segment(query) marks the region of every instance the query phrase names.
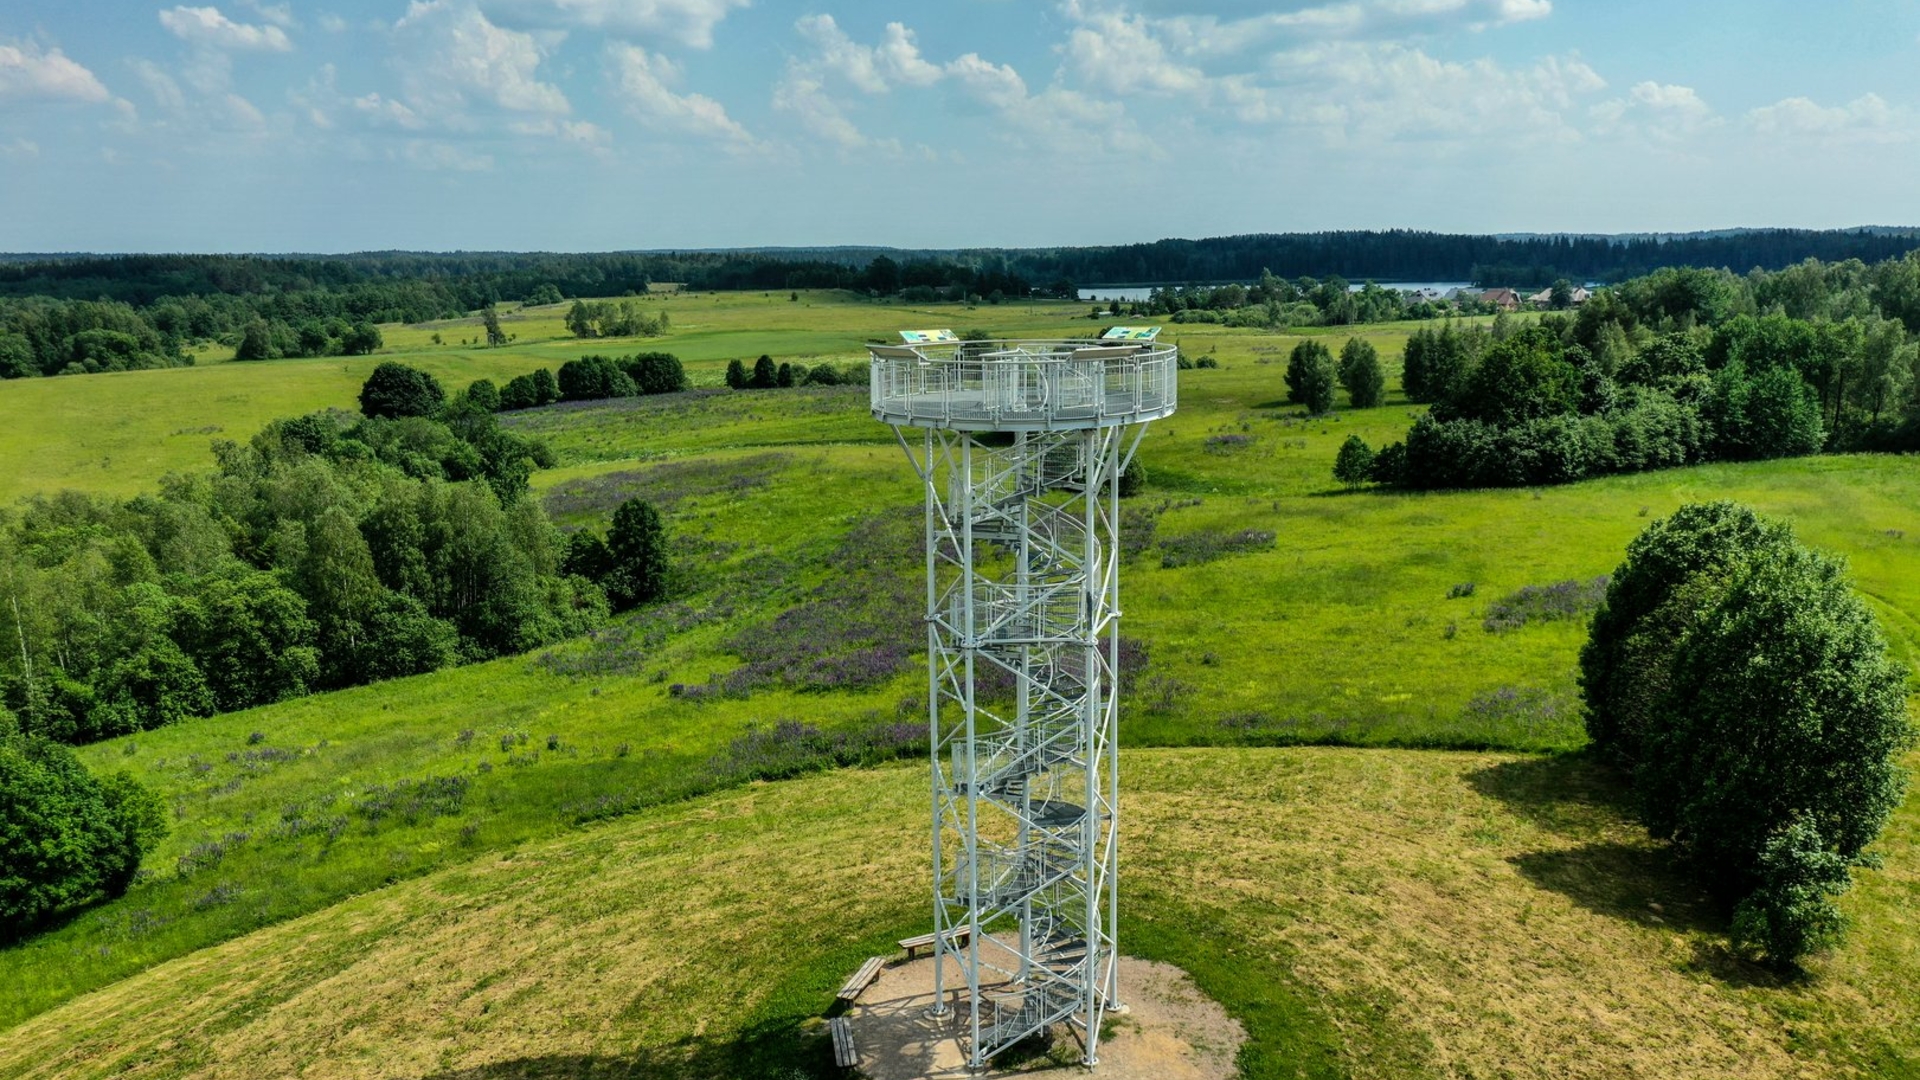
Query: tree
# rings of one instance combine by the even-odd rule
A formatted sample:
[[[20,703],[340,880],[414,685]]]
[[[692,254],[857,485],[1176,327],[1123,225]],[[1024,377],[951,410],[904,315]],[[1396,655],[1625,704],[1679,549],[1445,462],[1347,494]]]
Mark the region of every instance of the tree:
[[[509,340],[502,328],[495,306],[489,302],[481,311],[481,315],[486,335],[486,344],[490,347],[498,347],[506,344]]]
[[[483,378],[474,381],[466,388],[465,397],[473,406],[489,413],[501,411],[501,394],[492,381]]]
[[[256,317],[245,325],[233,359],[239,361],[262,360],[270,359],[275,356],[270,329],[265,320]]]
[[[557,286],[549,282],[535,287],[528,296],[525,302],[527,306],[540,306],[555,305],[563,302],[564,298]]]
[[[1355,337],[1348,340],[1341,352],[1338,375],[1340,384],[1349,394],[1353,408],[1371,408],[1379,406],[1383,402],[1385,377],[1375,347],[1366,339]]]
[[[1359,435],[1349,435],[1340,447],[1333,470],[1336,479],[1351,488],[1360,486],[1372,478],[1372,471],[1377,455]]]
[[[1582,383],[1579,371],[1564,358],[1562,344],[1551,331],[1536,327],[1514,333],[1491,347],[1467,377],[1444,402],[1447,407],[1440,419],[1462,418],[1479,420],[1499,426],[1512,426],[1531,420],[1566,414],[1577,410]]]
[[[561,401],[594,400],[636,396],[638,391],[632,379],[613,361],[606,357],[594,355],[568,361],[561,366],[557,379]]]
[[[775,383],[778,388],[792,388],[796,383],[796,375],[792,364],[783,362],[777,367]]]
[[[1553,310],[1560,311],[1567,310],[1573,306],[1573,288],[1571,282],[1564,277],[1553,282],[1549,291],[1549,305]]]
[[[744,364],[738,358],[729,360],[725,375],[725,383],[730,389],[739,390],[748,388],[750,384],[750,377]]]
[[[0,868],[0,938],[27,931],[52,916],[126,891],[142,859],[166,833],[166,810],[158,798],[122,773],[102,781],[90,775],[71,750],[44,738],[12,730],[9,720],[0,715]]]
[[[1734,910],[1735,941],[1783,965],[1836,940],[1842,923],[1830,899],[1848,886],[1845,868],[1859,862],[1903,797],[1905,778],[1898,761],[1915,739],[1906,714],[1906,668],[1891,657],[1872,613],[1853,592],[1841,562],[1799,546],[1789,529],[1730,503],[1687,508],[1650,528],[1630,548],[1582,657],[1582,685],[1602,735],[1634,765],[1634,789],[1650,833],[1673,841]]]
[[[663,523],[653,505],[639,499],[629,499],[615,510],[606,543],[608,571],[601,583],[616,611],[659,598],[665,594],[668,572],[668,555]]]
[[[1307,404],[1306,386],[1307,372],[1323,361],[1331,368],[1332,364],[1331,354],[1324,344],[1315,339],[1306,339],[1297,344],[1290,355],[1284,378],[1288,391],[1288,402],[1296,404]]]
[[[439,411],[445,400],[445,393],[437,379],[427,372],[393,361],[380,363],[363,385],[359,398],[361,412],[368,417],[389,417],[430,416]]]
[[[567,328],[577,337],[586,338],[596,336],[593,310],[584,301],[576,300],[571,307],[566,319]]]
[[[362,320],[353,324],[341,338],[340,343],[341,352],[346,355],[365,355],[373,353],[382,347],[383,339],[379,329],[370,322]]]
[[[778,381],[777,366],[770,356],[763,354],[755,361],[750,382],[751,389],[767,389],[776,388]]]

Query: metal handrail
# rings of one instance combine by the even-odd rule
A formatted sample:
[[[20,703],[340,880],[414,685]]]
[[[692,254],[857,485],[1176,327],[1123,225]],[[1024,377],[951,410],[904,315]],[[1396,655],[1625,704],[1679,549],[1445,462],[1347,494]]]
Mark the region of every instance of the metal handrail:
[[[1156,342],[1116,344],[1090,340],[964,342],[871,349],[870,398],[873,416],[888,424],[984,431],[1021,431],[1103,427],[1154,420],[1172,413],[1177,403],[1177,347]]]

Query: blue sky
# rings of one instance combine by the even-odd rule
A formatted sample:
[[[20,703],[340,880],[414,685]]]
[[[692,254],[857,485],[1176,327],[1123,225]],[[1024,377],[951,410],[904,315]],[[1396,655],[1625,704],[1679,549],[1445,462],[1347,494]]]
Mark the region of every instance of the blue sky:
[[[0,8],[0,251],[342,251],[389,248],[562,250],[828,244],[931,246],[1084,244],[1264,231],[1402,227],[1456,231],[1640,231],[1774,225],[1920,224],[1920,3],[1873,0],[1707,2],[1600,0],[967,0],[920,4],[777,0],[216,0],[212,5],[12,0]]]

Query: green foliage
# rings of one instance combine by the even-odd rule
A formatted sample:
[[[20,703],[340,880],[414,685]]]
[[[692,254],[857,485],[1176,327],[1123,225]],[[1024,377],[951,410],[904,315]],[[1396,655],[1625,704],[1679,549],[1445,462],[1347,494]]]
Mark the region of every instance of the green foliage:
[[[612,360],[604,356],[590,355],[566,362],[561,367],[557,375],[561,399],[567,401],[590,400],[636,396],[638,391],[632,379]]]
[[[529,373],[513,377],[500,391],[499,411],[517,410],[537,407],[560,400],[558,381],[550,370],[541,368]]]
[[[481,310],[481,317],[485,331],[486,345],[491,348],[505,345],[510,340],[501,325],[497,311],[493,303],[488,303]]]
[[[1735,906],[1729,934],[1736,949],[1783,963],[1840,945],[1847,922],[1832,899],[1851,887],[1848,860],[1826,846],[1817,828],[1805,817],[1796,817],[1789,825],[1768,835],[1756,861],[1757,887]]]
[[[88,773],[70,749],[33,734],[0,730],[0,928],[0,937],[12,937],[59,913],[126,892],[143,857],[166,833],[166,813],[160,799],[123,773],[99,781]]]
[[[1309,381],[1317,384],[1322,368],[1331,375],[1334,368],[1332,356],[1326,346],[1316,339],[1308,338],[1299,342],[1290,353],[1284,379],[1288,391],[1287,400],[1294,404],[1309,404]],[[1323,412],[1328,410],[1309,407],[1310,412]]]
[[[274,358],[277,354],[274,348],[268,325],[264,319],[255,318],[246,324],[242,331],[234,356],[235,361],[264,360]]]
[[[1906,777],[1897,760],[1914,742],[1906,714],[1907,669],[1892,659],[1871,612],[1854,594],[1840,562],[1798,546],[1785,526],[1763,521],[1743,508],[1723,503],[1685,509],[1637,539],[1614,580],[1581,660],[1595,743],[1617,759],[1633,762],[1636,795],[1650,833],[1673,840],[1721,895],[1736,906],[1736,937],[1784,965],[1836,939],[1841,927],[1827,898],[1847,887],[1845,867],[1860,860],[1904,795]]]
[[[1524,330],[1489,348],[1469,375],[1436,410],[1441,419],[1473,419],[1502,427],[1575,412],[1580,400],[1580,373],[1565,358],[1562,343],[1548,330],[1536,327]]]
[[[1628,769],[1638,764],[1652,709],[1668,688],[1672,643],[1698,619],[1696,590],[1689,592],[1689,583],[1699,580],[1709,587],[1728,578],[1736,564],[1752,558],[1782,555],[1792,546],[1791,532],[1782,524],[1767,521],[1743,505],[1724,501],[1681,506],[1672,516],[1653,522],[1628,545],[1625,559],[1610,577],[1606,598],[1596,612],[1579,658],[1581,690],[1586,704],[1586,728],[1595,751]]]
[[[364,383],[359,395],[360,411],[368,417],[427,417],[437,413],[445,401],[445,392],[438,380],[428,373],[401,363],[389,361],[379,365]]]
[[[658,599],[665,595],[669,568],[669,556],[663,521],[652,505],[638,498],[623,502],[614,513],[606,542],[606,572],[601,584],[615,609],[621,610]]]
[[[724,378],[725,384],[729,389],[738,390],[749,388],[750,377],[744,364],[736,358],[728,361]]]
[[[482,378],[474,381],[463,392],[466,401],[470,402],[475,408],[491,413],[501,411],[501,393],[491,380]]]
[[[763,354],[755,361],[747,387],[754,389],[774,389],[778,383],[778,373],[776,364],[769,355]]]
[[[1431,403],[1449,399],[1471,373],[1484,336],[1483,332],[1458,329],[1449,322],[1438,331],[1423,327],[1410,336],[1403,354],[1402,388],[1414,402]]]
[[[1339,379],[1341,386],[1348,391],[1353,408],[1371,408],[1379,406],[1384,400],[1385,378],[1379,359],[1377,350],[1371,342],[1364,338],[1355,337],[1348,339],[1340,354]]]
[[[593,302],[576,300],[566,318],[567,328],[579,338],[645,336],[658,336],[667,332],[672,324],[665,309],[650,313],[635,300],[620,300]]]
[[[1372,478],[1377,455],[1359,435],[1352,434],[1342,443],[1335,461],[1334,474],[1336,479],[1350,487],[1360,486]]]

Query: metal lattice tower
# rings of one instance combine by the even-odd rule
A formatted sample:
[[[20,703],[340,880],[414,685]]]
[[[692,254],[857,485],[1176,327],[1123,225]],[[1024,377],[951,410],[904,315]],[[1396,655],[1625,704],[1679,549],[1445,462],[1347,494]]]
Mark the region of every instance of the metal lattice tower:
[[[1119,1003],[1116,970],[1118,782],[1116,665],[1119,657],[1118,482],[1149,422],[1175,409],[1177,354],[1172,346],[1146,341],[955,342],[946,334],[906,347],[871,347],[871,405],[875,417],[891,425],[925,486],[934,925],[935,1014],[947,1013],[947,965],[957,966],[959,1036],[970,1067],[979,1070],[999,1051],[1056,1023],[1070,1022],[1081,1036],[1086,1065],[1097,1064],[1101,1016]]]

